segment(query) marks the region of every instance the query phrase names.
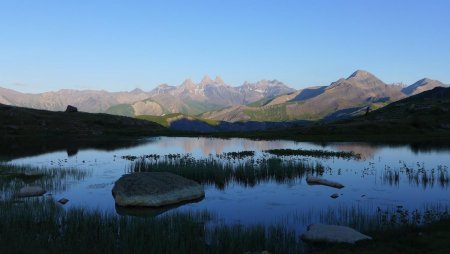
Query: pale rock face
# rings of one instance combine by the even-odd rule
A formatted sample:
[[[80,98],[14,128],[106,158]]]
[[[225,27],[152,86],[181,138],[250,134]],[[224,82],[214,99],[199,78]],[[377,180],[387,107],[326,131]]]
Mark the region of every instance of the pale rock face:
[[[197,200],[204,197],[205,193],[204,192],[203,186],[194,181],[185,178],[171,173],[163,172],[147,172],[143,173],[139,173],[127,174],[121,177],[115,184],[112,191],[116,204],[120,206],[158,207],[175,204],[188,201]]]
[[[365,240],[371,240],[372,238],[357,231],[351,228],[343,226],[332,225],[320,224],[313,224],[308,226],[308,230],[302,235],[302,239],[304,240],[318,242],[344,243],[354,244],[358,241]]]

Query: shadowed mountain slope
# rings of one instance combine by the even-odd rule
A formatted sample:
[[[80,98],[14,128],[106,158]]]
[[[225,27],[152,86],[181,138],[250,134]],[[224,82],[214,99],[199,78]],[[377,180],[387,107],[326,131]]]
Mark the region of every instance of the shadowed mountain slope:
[[[281,121],[304,120],[321,120],[332,121],[338,119],[349,118],[364,113],[366,108],[375,109],[380,108],[388,104],[424,90],[428,90],[438,86],[444,86],[441,82],[425,79],[417,82],[410,86],[405,87],[398,85],[388,85],[367,71],[358,70],[345,79],[343,78],[332,83],[327,87],[314,87],[308,88],[292,93],[284,95],[265,101],[259,105],[235,106],[202,114],[203,118],[226,121],[246,121],[250,120],[259,121]]]

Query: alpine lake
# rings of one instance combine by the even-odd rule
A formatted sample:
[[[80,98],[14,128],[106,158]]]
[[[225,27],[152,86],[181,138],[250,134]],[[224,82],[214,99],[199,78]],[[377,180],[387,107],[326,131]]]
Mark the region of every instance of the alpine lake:
[[[280,140],[254,140],[239,138],[226,139],[198,137],[153,137],[144,140],[135,146],[110,150],[84,149],[69,152],[65,150],[6,160],[3,165],[31,166],[37,170],[53,172],[52,177],[44,181],[36,181],[48,191],[42,198],[58,200],[64,198],[69,200],[64,209],[78,208],[113,213],[120,216],[155,217],[187,212],[193,213],[206,211],[215,217],[207,223],[210,228],[219,225],[283,225],[301,235],[311,223],[325,223],[351,226],[360,230],[367,230],[376,227],[406,223],[422,223],[447,216],[450,203],[449,179],[450,149],[439,147],[424,148],[408,145],[392,145],[344,142],[326,144]],[[200,182],[205,188],[205,198],[191,203],[157,209],[151,208],[125,208],[116,206],[111,191],[115,183],[122,175],[140,171],[169,171]],[[306,182],[308,174],[343,184],[341,189],[320,185],[311,185]],[[33,180],[16,179],[13,186],[32,184]],[[12,198],[12,193],[8,193],[7,185],[3,184],[2,199]]]
[[[154,246],[156,252],[175,253],[179,251],[188,253],[198,248],[203,251],[202,242],[212,241],[210,253],[244,251],[250,246],[262,246],[276,253],[294,253],[305,251],[300,237],[311,223],[320,223],[349,226],[363,232],[393,228],[406,225],[420,225],[449,218],[450,195],[450,148],[446,146],[393,144],[376,144],[357,142],[312,143],[283,140],[254,140],[241,138],[175,137],[152,137],[122,148],[106,149],[82,148],[78,149],[56,150],[24,156],[2,156],[0,180],[2,215],[21,224],[24,219],[27,227],[39,232],[39,216],[50,220],[50,228],[72,219],[72,226],[79,227],[92,225],[92,218],[96,219],[100,231],[104,224],[115,228],[104,230],[123,231],[123,219],[135,220],[129,230],[134,234],[133,252]],[[161,208],[134,208],[116,206],[111,191],[115,183],[122,175],[135,172],[162,172],[171,172],[196,181],[203,185],[205,192],[204,199]],[[152,225],[162,231],[169,225],[166,234],[176,234],[175,239],[164,245],[164,235],[142,246],[138,236],[139,220],[150,218]],[[188,220],[201,220],[200,232],[213,232],[210,237],[206,233],[194,245],[188,236],[177,237],[187,229],[198,227],[198,223],[191,224],[182,216],[187,216]],[[20,198],[16,195],[20,188],[31,185],[43,187],[47,192],[41,197]],[[308,183],[307,177],[316,177],[343,184],[343,189]],[[14,238],[24,233],[18,227],[10,236]],[[220,246],[215,250],[214,241],[232,243]],[[84,231],[95,235],[104,233],[92,231],[85,227]],[[29,246],[48,247],[38,241]],[[174,248],[184,240],[184,250]],[[104,245],[118,237],[104,238]],[[65,205],[58,203],[62,198],[69,200]],[[12,222],[3,226],[14,227],[17,223]],[[180,228],[172,229],[178,223],[184,224]],[[13,240],[13,246],[20,246],[20,242]],[[254,234],[259,234],[263,240],[256,239]],[[79,244],[68,248],[79,249]],[[59,249],[64,249],[68,246],[60,245]],[[47,238],[53,234],[49,230]],[[57,240],[62,244],[67,240]],[[41,207],[34,211],[35,206]]]

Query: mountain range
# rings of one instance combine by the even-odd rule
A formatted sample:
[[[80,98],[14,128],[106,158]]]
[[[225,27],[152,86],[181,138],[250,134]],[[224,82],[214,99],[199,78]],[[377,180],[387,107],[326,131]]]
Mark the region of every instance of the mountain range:
[[[440,81],[428,79],[422,79],[409,86],[395,84],[391,85],[385,83],[367,71],[358,70],[352,74],[347,78],[342,78],[332,83],[328,86],[320,86],[307,88],[290,93],[266,99],[247,105],[238,105],[215,111],[203,113],[202,118],[232,122],[241,121],[278,121],[307,120],[325,120],[329,121],[342,118],[346,118],[366,112],[368,106],[372,110],[382,107],[390,103],[434,88],[440,86],[446,86]]]
[[[358,70],[346,78],[342,78],[332,83],[328,86],[318,86],[297,90],[289,87],[277,80],[262,80],[255,83],[246,82],[240,86],[236,87],[228,85],[219,77],[212,79],[206,75],[198,84],[188,79],[178,86],[161,85],[148,92],[138,89],[127,92],[113,92],[89,90],[64,90],[34,94],[21,93],[13,90],[0,87],[0,103],[10,105],[56,111],[62,111],[69,105],[77,106],[80,111],[96,113],[103,112],[111,114],[128,116],[149,115],[161,116],[171,113],[180,113],[190,115],[195,115],[203,119],[234,122],[243,121],[281,121],[304,120],[331,120],[355,115],[365,111],[367,107],[374,109],[382,107],[390,103],[439,86],[447,86],[437,80],[425,79],[420,80],[409,86],[385,83],[367,71]]]
[[[56,111],[63,111],[67,105],[74,105],[81,111],[95,113],[104,112],[113,114],[130,116],[139,115],[160,115],[170,113],[180,113],[194,115],[208,111],[222,108],[239,104],[247,104],[268,97],[272,97],[295,91],[277,80],[264,80],[253,83],[246,82],[242,85],[237,87],[228,86],[219,76],[212,80],[209,76],[204,76],[200,83],[196,84],[190,79],[185,80],[180,86],[171,86],[163,84],[148,92],[138,89],[127,92],[113,92],[89,90],[62,90],[55,92],[48,92],[37,94],[20,93],[10,89],[0,88],[0,103],[17,106]]]

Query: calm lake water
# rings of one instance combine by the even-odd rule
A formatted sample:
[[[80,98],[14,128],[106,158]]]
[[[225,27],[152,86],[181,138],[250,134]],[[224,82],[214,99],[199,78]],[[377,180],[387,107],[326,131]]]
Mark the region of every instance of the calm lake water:
[[[75,155],[68,156],[66,151],[54,152],[12,160],[7,163],[48,167],[77,168],[90,174],[81,181],[72,182],[66,190],[55,191],[51,193],[56,199],[65,198],[71,200],[65,207],[84,207],[116,212],[114,201],[111,192],[114,182],[122,175],[129,172],[132,162],[120,157],[128,155],[138,156],[152,154],[164,155],[177,153],[182,154],[188,153],[198,159],[225,152],[248,151],[255,151],[255,158],[261,158],[269,155],[261,152],[268,149],[288,148],[293,149],[316,149],[332,151],[352,151],[362,155],[362,160],[346,159],[323,159],[308,157],[284,157],[285,160],[304,159],[314,162],[318,161],[327,167],[323,175],[324,178],[342,183],[346,187],[339,189],[316,185],[311,186],[306,183],[304,177],[280,183],[273,180],[262,181],[254,186],[245,186],[233,181],[222,190],[213,185],[205,185],[206,196],[203,200],[174,208],[166,212],[187,211],[209,211],[216,214],[220,223],[263,224],[285,223],[291,225],[299,232],[304,231],[307,224],[326,220],[331,217],[344,220],[348,210],[358,211],[369,215],[374,213],[379,209],[390,209],[398,207],[409,210],[422,210],[427,206],[438,206],[445,207],[450,205],[448,170],[450,163],[450,149],[428,149],[424,151],[417,151],[406,145],[402,146],[373,145],[362,143],[329,143],[325,145],[305,142],[283,141],[258,141],[238,138],[228,139],[205,138],[159,137],[148,139],[146,143],[129,148],[107,151],[88,149],[78,151]],[[335,193],[340,195],[336,200],[329,196]]]

